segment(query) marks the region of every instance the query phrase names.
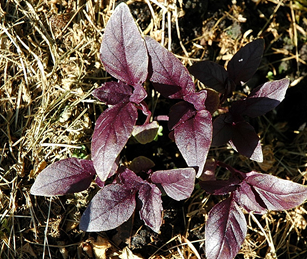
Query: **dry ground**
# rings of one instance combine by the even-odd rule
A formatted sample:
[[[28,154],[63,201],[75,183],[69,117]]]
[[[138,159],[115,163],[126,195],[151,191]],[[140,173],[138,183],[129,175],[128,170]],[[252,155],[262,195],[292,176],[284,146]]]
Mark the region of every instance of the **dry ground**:
[[[147,240],[148,232],[142,235],[142,231],[136,230],[125,244],[113,233],[84,233],[78,230],[78,220],[97,187],[93,184],[89,191],[70,196],[49,198],[31,196],[29,191],[38,173],[49,164],[57,160],[73,156],[85,158],[90,155],[90,142],[95,120],[101,112],[101,106],[91,97],[91,91],[109,79],[99,59],[99,50],[104,28],[116,4],[114,0],[78,0],[74,1],[48,0],[8,0],[1,1],[0,10],[0,206],[0,258],[132,258],[131,250],[142,258],[201,258],[203,242],[203,227],[207,212],[216,201],[197,189],[189,200],[179,206],[185,208],[180,211],[180,232],[176,228],[166,240],[154,234]],[[244,170],[259,170],[301,183],[305,183],[306,175],[307,131],[305,127],[307,110],[306,68],[307,54],[307,2],[303,0],[292,1],[272,0],[237,1],[175,0],[132,0],[127,2],[144,33],[153,37],[170,50],[187,66],[200,59],[208,59],[223,63],[231,58],[236,51],[246,43],[257,37],[265,37],[266,47],[263,62],[252,84],[265,82],[269,78],[289,77],[291,81],[291,94],[280,109],[253,122],[262,138],[265,157],[265,162],[259,165],[245,159],[226,148],[214,149],[210,154]],[[262,217],[247,215],[249,226],[248,235],[237,258],[307,258],[306,204],[291,211],[270,213]],[[165,215],[174,210],[166,205]],[[138,246],[134,245],[136,238],[143,239]]]

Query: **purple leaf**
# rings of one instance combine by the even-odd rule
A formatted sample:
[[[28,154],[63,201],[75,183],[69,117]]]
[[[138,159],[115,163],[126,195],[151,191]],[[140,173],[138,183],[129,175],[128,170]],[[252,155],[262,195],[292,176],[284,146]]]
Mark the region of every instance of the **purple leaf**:
[[[237,52],[229,62],[227,66],[228,76],[233,80],[236,85],[240,84],[241,81],[246,82],[253,76],[257,69],[260,63],[264,49],[264,39],[257,39],[247,44]]]
[[[131,191],[136,191],[140,189],[142,185],[147,183],[141,177],[137,176],[134,172],[127,168],[123,167],[121,167],[119,171],[120,171],[120,179],[124,186],[128,189],[133,190]]]
[[[263,155],[260,140],[253,127],[248,123],[243,121],[244,122],[239,122],[232,125],[232,137],[230,141],[229,142],[232,147],[238,152],[243,155],[253,160],[258,162],[262,162],[263,160]]]
[[[291,209],[303,203],[307,198],[307,187],[303,185],[287,180],[281,179],[275,176],[254,172],[250,172],[246,178],[245,181],[252,186],[259,195],[266,206],[268,210],[286,210]]]
[[[176,144],[178,148],[188,165],[194,167],[198,167],[198,172],[196,177],[198,177],[202,174],[207,156],[211,144],[212,134],[212,118],[210,113],[206,110],[202,110],[197,112],[195,116],[177,126],[174,130],[174,136]]]
[[[250,95],[246,98],[247,99],[240,101],[244,103],[244,109],[241,115],[246,115],[251,117],[255,117],[263,115],[269,111],[275,108],[284,98],[289,85],[289,79],[282,79],[280,80],[268,82],[254,89]]]
[[[117,104],[121,102],[128,102],[133,90],[130,86],[120,81],[119,82],[115,82],[111,81],[113,82],[108,82],[104,84],[99,88],[95,89],[92,93],[92,95],[101,101],[107,104],[113,105]]]
[[[217,110],[220,104],[220,98],[218,92],[212,89],[208,88],[206,90],[207,94],[207,98],[205,102],[205,104],[206,110],[207,110],[212,114]]]
[[[152,174],[151,179],[154,183],[160,183],[163,188],[168,196],[178,201],[185,199],[190,197],[194,189],[195,177],[195,170],[192,168],[185,168],[183,169],[179,169],[165,170],[157,171]]]
[[[199,183],[202,189],[211,194],[218,195],[225,195],[236,190],[239,187],[240,181],[237,177],[231,177],[230,179],[226,180],[216,180],[204,181],[200,181]]]
[[[234,199],[238,204],[240,206],[246,210],[248,212],[253,212],[256,214],[264,214],[268,211],[265,205],[258,194],[253,187],[244,180],[237,189],[237,190],[234,191],[233,196],[234,194]]]
[[[56,162],[52,164],[43,170],[37,177],[30,191],[32,195],[46,196],[61,195],[78,192],[82,191],[88,188],[95,174],[95,169],[94,169],[92,161],[88,160],[73,158],[68,158]]]
[[[128,84],[133,86],[142,84],[146,80],[148,73],[148,56],[144,41],[141,36],[139,31],[127,5],[121,2],[116,8],[109,20],[106,26],[100,50],[100,58],[105,67],[106,71],[116,78]]]
[[[150,58],[151,69],[152,69],[149,79],[153,84],[156,90],[160,92],[164,96],[168,98],[175,99],[181,99],[185,96],[195,92],[195,87],[192,79],[188,71],[178,59],[170,52],[163,47],[157,42],[153,39],[147,36],[146,35],[145,39],[148,51]]]
[[[205,228],[205,237],[206,257],[212,259],[230,259],[234,258],[240,249],[241,245],[246,237],[247,230],[247,226],[245,218],[243,213],[239,207],[233,199],[227,198],[213,207],[210,211],[208,217]]]
[[[225,83],[228,76],[228,74],[226,70],[220,65],[210,61],[201,61],[192,65],[189,69],[190,73],[193,75],[208,87],[209,87],[219,92],[224,93],[225,87]]]
[[[138,196],[142,203],[142,206],[140,212],[140,217],[145,223],[145,224],[158,234],[160,227],[162,223],[162,213],[163,209],[162,205],[161,192],[157,186],[153,184],[143,184],[139,191]]]
[[[168,126],[169,130],[173,130],[176,127],[182,123],[183,123],[194,116],[196,112],[196,111],[192,104],[189,103],[185,101],[181,101],[177,103],[170,108]]]
[[[201,90],[201,91],[184,96],[184,100],[194,105],[194,108],[197,110],[201,110],[206,108],[205,105],[205,104],[207,97],[207,91],[205,90]]]
[[[121,151],[130,137],[138,115],[137,110],[134,104],[130,103],[121,103],[109,108],[103,112],[97,120],[92,139],[92,144],[91,148],[93,164],[99,177],[102,181],[105,181],[111,172],[110,172],[118,155]]]
[[[139,104],[147,97],[147,93],[143,86],[141,85],[135,85],[134,88],[133,94],[131,96],[129,100],[131,101],[129,102],[135,102],[133,103]]]
[[[134,158],[129,166],[130,171],[131,170],[137,174],[141,172],[147,172],[147,171],[155,166],[154,162],[150,159],[146,157],[142,156],[137,156],[139,157]]]
[[[144,144],[150,143],[150,142],[154,140],[157,134],[159,129],[159,125],[156,120],[152,122],[144,125],[136,125],[134,126],[132,134],[139,143]]]
[[[232,137],[232,128],[231,124],[227,122],[227,117],[228,119],[229,114],[222,114],[215,119],[213,123],[213,131],[212,146],[220,146],[226,144]]]
[[[126,188],[120,184],[109,184],[99,191],[98,192],[91,201],[82,216],[80,222],[80,229],[84,231],[91,232],[107,231],[115,228],[127,221],[130,218],[134,211],[136,206],[135,193],[130,190],[132,189]]]
[[[216,180],[215,174],[216,166],[216,161],[212,158],[207,158],[204,169],[202,174],[199,178],[200,181],[211,181]]]

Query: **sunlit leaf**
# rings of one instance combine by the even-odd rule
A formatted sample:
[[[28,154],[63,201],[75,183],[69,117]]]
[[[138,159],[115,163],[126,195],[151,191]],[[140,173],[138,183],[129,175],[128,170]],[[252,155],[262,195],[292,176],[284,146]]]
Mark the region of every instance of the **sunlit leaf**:
[[[177,126],[174,130],[174,136],[176,144],[178,148],[188,165],[192,167],[197,167],[198,171],[197,176],[198,177],[202,174],[206,160],[209,149],[211,144],[212,134],[212,118],[210,112],[202,110],[197,112],[195,116]]]
[[[206,257],[212,259],[233,259],[239,251],[242,244],[246,236],[247,230],[247,226],[245,218],[243,213],[234,200],[230,198],[227,198],[213,207],[210,211],[208,217],[205,227],[205,237]]]
[[[146,80],[148,73],[148,56],[144,41],[134,20],[127,5],[121,2],[116,8],[109,20],[105,29],[100,51],[100,58],[107,72],[111,74],[114,77],[128,84],[133,86],[142,84]]]
[[[132,215],[136,207],[135,192],[131,192],[131,189],[127,188],[120,184],[109,184],[101,189],[94,197],[89,204],[87,208],[83,214],[81,218],[80,225],[80,229],[84,231],[91,232],[107,231],[115,228],[127,221]]]
[[[94,169],[92,161],[88,160],[73,158],[68,158],[56,162],[52,164],[39,173],[30,191],[32,195],[49,196],[58,195],[62,195],[70,193],[80,192],[88,188],[95,174],[95,169]]]
[[[186,168],[182,169],[177,169],[157,171],[152,174],[151,179],[154,183],[160,183],[167,195],[174,199],[179,201],[184,199],[189,198],[194,189],[195,179],[195,170],[192,168]]]
[[[149,79],[153,84],[156,90],[158,90],[163,96],[174,99],[181,99],[185,96],[195,92],[195,88],[194,83],[188,71],[178,59],[170,52],[163,47],[156,41],[149,37],[145,37],[146,43],[148,49],[148,53],[150,57],[150,66]]]
[[[112,168],[119,154],[125,145],[129,138],[131,134],[137,118],[137,109],[134,104],[130,103],[121,103],[109,108],[103,112],[97,120],[96,123],[92,139],[92,147],[91,145],[92,157],[93,163],[97,173],[101,181],[105,181],[109,175]]]

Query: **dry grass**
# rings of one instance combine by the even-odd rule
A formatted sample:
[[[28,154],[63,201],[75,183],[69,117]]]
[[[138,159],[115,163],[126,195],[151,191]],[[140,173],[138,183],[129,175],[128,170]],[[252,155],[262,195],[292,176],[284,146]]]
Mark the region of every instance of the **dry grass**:
[[[99,59],[99,50],[104,28],[115,6],[114,0],[62,1],[7,0],[0,5],[0,149],[0,246],[0,258],[105,258],[106,251],[115,258],[128,258],[129,250],[120,250],[101,235],[88,235],[78,230],[78,221],[82,211],[91,197],[91,191],[65,197],[44,198],[30,196],[29,190],[37,174],[49,164],[57,160],[75,155],[86,157],[90,155],[90,141],[97,110],[101,106],[96,105],[90,94],[93,89],[109,79]],[[203,20],[201,34],[192,39],[183,39],[179,22],[185,14],[186,1],[139,0],[141,1],[128,1],[129,5],[138,2],[147,5],[151,15],[149,23],[143,33],[153,37],[170,50],[186,65],[191,65],[195,61],[206,57],[215,44],[219,50],[214,56],[215,60],[227,60],[242,46],[253,39],[252,31],[248,30],[234,36],[229,28],[222,27],[223,22],[228,19],[237,24],[246,23],[244,5],[229,4],[228,10]],[[240,253],[245,258],[278,258],[306,258],[307,241],[306,236],[306,215],[305,204],[291,211],[270,213],[262,217],[248,215],[249,225],[249,233]],[[272,125],[264,119],[260,121],[266,157],[265,164],[258,165],[232,153],[227,149],[213,150],[214,154],[222,156],[234,165],[247,169],[259,169],[303,184],[306,177],[306,157],[307,135],[306,129],[301,130],[293,142],[287,145],[281,141],[270,141],[287,130],[284,125]],[[299,47],[306,39],[306,33],[302,26],[307,23],[305,16],[307,8],[302,1],[255,1],[255,10],[266,23],[255,35],[271,38],[271,46],[282,37],[288,36],[293,45],[293,49],[276,48],[266,47],[266,57],[277,55],[282,57],[276,63],[294,59],[297,64],[306,64],[306,60],[302,60],[299,54]],[[193,218],[205,218],[209,210],[213,205],[213,201],[202,193],[196,192],[188,202],[186,214],[185,234],[175,236],[162,247],[158,248],[152,258],[200,258],[200,251],[193,246],[202,247],[204,239],[190,241],[191,234],[203,229],[204,224],[193,225]],[[276,15],[281,9],[288,14],[288,20],[281,27],[277,20]],[[292,87],[304,79],[305,74],[299,74],[300,67],[292,78]],[[273,61],[263,65],[270,68],[274,76],[279,76]],[[260,12],[267,5],[273,7],[270,17]],[[173,35],[179,47],[175,52],[172,48]]]

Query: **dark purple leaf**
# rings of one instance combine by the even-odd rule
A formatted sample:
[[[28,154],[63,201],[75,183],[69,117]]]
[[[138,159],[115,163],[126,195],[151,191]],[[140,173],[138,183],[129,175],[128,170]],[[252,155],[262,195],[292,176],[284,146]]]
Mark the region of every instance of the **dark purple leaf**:
[[[138,28],[131,14],[127,5],[121,2],[116,8],[109,20],[105,29],[100,51],[100,58],[105,67],[106,71],[119,80],[133,86],[140,85],[146,80],[148,73],[148,56],[144,41],[141,36]]]
[[[177,169],[157,171],[152,174],[151,178],[152,182],[156,183],[160,183],[167,195],[172,198],[178,201],[185,199],[190,197],[194,189],[195,177],[195,170],[192,168],[185,168],[183,169]]]
[[[156,41],[151,38],[146,36],[145,39],[148,51],[150,57],[151,73],[149,79],[153,84],[156,90],[160,92],[164,96],[173,99],[181,99],[185,96],[195,92],[195,87],[192,79],[188,71],[178,59],[172,53],[167,50]]]
[[[207,110],[212,114],[217,110],[220,104],[220,98],[218,92],[212,89],[208,88],[206,90],[207,94],[207,98],[205,102],[205,104],[206,110]]]
[[[263,174],[255,172],[250,172],[245,179],[247,183],[251,185],[259,195],[266,206],[268,210],[286,210],[291,209],[303,203],[307,198],[307,186],[302,185],[288,180],[281,179],[275,176],[271,175]]]
[[[120,81],[119,82],[115,82],[111,81],[113,82],[108,82],[104,84],[99,88],[95,89],[92,93],[92,95],[101,101],[106,103],[107,104],[114,105],[121,102],[128,102],[130,97],[132,94],[132,87]]]
[[[264,39],[258,39],[247,44],[237,52],[229,62],[227,66],[228,76],[233,80],[236,85],[240,84],[241,81],[246,82],[253,76],[257,69],[260,63],[264,49]]]
[[[201,91],[184,96],[184,100],[194,105],[194,108],[197,110],[201,110],[206,108],[205,105],[205,104],[207,97],[207,91],[205,90],[201,90]]]
[[[227,118],[228,114],[222,114],[215,119],[213,123],[213,131],[212,146],[220,146],[226,144],[232,137],[232,127],[230,123],[227,123]]]
[[[134,104],[130,103],[121,103],[109,108],[103,112],[97,120],[92,139],[92,144],[91,148],[93,164],[99,177],[102,181],[105,181],[109,175],[112,168],[116,159],[128,140],[131,134],[136,121],[138,115],[137,110]]]
[[[120,174],[121,183],[127,188],[133,191],[136,191],[140,189],[142,185],[147,183],[142,178],[138,176],[132,171],[129,168],[121,167],[119,171],[121,171]]]
[[[159,125],[156,120],[152,122],[144,125],[136,125],[134,126],[132,134],[139,143],[144,144],[150,143],[150,142],[154,140],[157,134],[159,129]]]
[[[100,190],[94,197],[89,204],[87,208],[83,214],[80,221],[80,229],[84,231],[91,232],[107,231],[115,228],[127,221],[132,215],[136,207],[135,192],[131,192],[131,189],[127,188],[120,184],[109,184]]]
[[[178,148],[185,160],[188,166],[194,167],[198,167],[198,171],[197,176],[198,177],[202,174],[207,156],[211,144],[212,134],[212,118],[210,113],[206,110],[202,110],[197,112],[195,116],[177,126],[174,130],[174,136],[176,144]]]
[[[196,112],[196,111],[192,104],[189,103],[185,101],[181,101],[177,103],[170,108],[168,126],[169,130],[173,130],[176,127],[182,123],[183,123],[194,116]]]
[[[202,189],[211,194],[218,195],[225,195],[235,190],[239,187],[240,181],[237,177],[231,177],[230,179],[226,180],[218,180],[204,181],[200,181],[199,183]]]
[[[88,160],[73,158],[68,158],[56,162],[52,164],[43,170],[37,177],[30,191],[32,195],[46,196],[61,195],[78,192],[82,191],[88,188],[96,172],[95,171],[92,161]]]
[[[212,158],[207,158],[204,169],[202,174],[199,178],[200,181],[211,181],[216,180],[215,174],[216,166],[216,161]]]
[[[248,123],[243,121],[244,122],[235,123],[232,127],[232,137],[230,141],[229,142],[234,149],[241,154],[253,160],[258,162],[262,162],[263,160],[263,155],[260,140],[253,127]]]
[[[147,172],[147,171],[155,166],[154,162],[150,159],[146,157],[142,156],[137,156],[139,157],[134,158],[129,166],[130,171],[131,170],[137,174],[141,172]]]
[[[143,184],[139,191],[138,196],[142,203],[142,206],[140,212],[140,217],[145,223],[145,224],[158,234],[160,227],[162,223],[162,213],[163,209],[162,205],[161,192],[157,186],[153,184]]]
[[[139,104],[147,97],[147,93],[143,86],[141,85],[136,85],[135,87],[134,85],[134,90],[132,95],[131,96],[129,100],[131,101],[129,102],[135,102],[133,103]]]
[[[247,226],[245,218],[243,213],[239,207],[233,199],[227,198],[213,207],[210,211],[208,217],[205,227],[205,237],[206,257],[212,259],[230,259],[234,258],[240,249],[241,245],[246,237],[247,230]]]
[[[263,115],[269,111],[275,108],[284,98],[289,85],[289,79],[282,79],[280,80],[268,82],[254,89],[250,95],[244,100],[242,100],[244,106],[244,110],[242,111],[242,115],[246,115],[250,117],[255,117]]]
[[[209,87],[221,93],[224,93],[225,87],[225,83],[228,76],[227,71],[220,65],[210,61],[201,61],[192,65],[189,69],[190,73],[193,75],[208,87]]]
[[[249,184],[244,180],[237,189],[237,190],[234,191],[233,196],[234,194],[234,199],[238,204],[240,206],[246,210],[248,212],[253,212],[257,214],[264,214],[268,211],[265,205],[261,199],[259,195],[250,184]]]

